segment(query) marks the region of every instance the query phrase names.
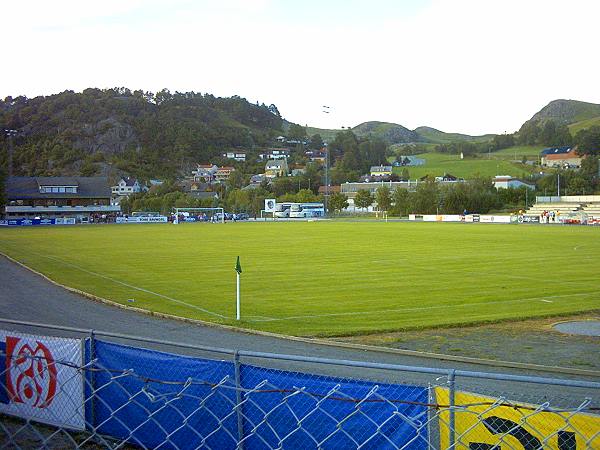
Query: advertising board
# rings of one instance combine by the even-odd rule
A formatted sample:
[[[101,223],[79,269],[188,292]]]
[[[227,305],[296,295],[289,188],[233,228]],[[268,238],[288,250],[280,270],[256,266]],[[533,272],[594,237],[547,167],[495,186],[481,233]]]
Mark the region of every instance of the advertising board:
[[[83,341],[79,339],[48,337],[0,330],[0,405],[0,412],[57,426],[80,430],[85,430],[83,376],[83,371],[77,369],[83,366]]]

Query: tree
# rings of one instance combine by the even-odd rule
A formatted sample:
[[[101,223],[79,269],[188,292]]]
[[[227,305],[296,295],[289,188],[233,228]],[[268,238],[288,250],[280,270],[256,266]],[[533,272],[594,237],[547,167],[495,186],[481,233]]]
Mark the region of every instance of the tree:
[[[341,193],[337,192],[329,195],[329,201],[328,205],[330,210],[331,210],[335,213],[339,213],[344,209],[348,207],[348,201],[347,196]]]
[[[229,177],[226,182],[227,188],[230,189],[239,189],[243,187],[245,183],[245,178],[243,174],[240,170],[236,170],[232,171]]]
[[[227,208],[232,212],[236,213],[243,212],[248,212],[250,204],[250,200],[248,192],[240,189],[234,189],[228,193],[225,203]]]
[[[600,126],[595,125],[587,129],[580,130],[576,135],[574,140],[578,147],[578,154],[583,155],[600,155]]]
[[[372,205],[374,200],[373,196],[369,190],[363,189],[359,189],[355,197],[354,202],[355,206],[360,208],[365,209]]]
[[[391,207],[392,202],[391,197],[391,193],[390,189],[386,186],[382,186],[377,189],[375,197],[378,207],[380,211],[389,211]]]
[[[394,206],[392,211],[396,215],[401,216],[407,216],[411,211],[411,193],[406,189],[398,187],[394,192],[393,195]]]
[[[307,135],[306,130],[305,128],[299,125],[295,124],[291,124],[289,129],[288,134],[289,139],[301,141],[305,139]]]
[[[308,146],[312,149],[319,150],[324,147],[324,143],[322,137],[318,134],[314,134],[310,139],[310,146]]]
[[[429,178],[425,183],[419,183],[414,194],[412,208],[415,213],[422,214],[431,214],[437,212],[438,204],[438,186],[436,182]]]
[[[523,124],[518,133],[517,142],[521,145],[534,145],[537,141],[541,131],[537,122],[538,121],[528,121]]]
[[[315,193],[317,193],[321,182],[322,177],[319,171],[320,170],[318,165],[314,163],[307,163],[305,171],[302,176],[301,185],[307,187]]]
[[[300,203],[317,202],[320,198],[311,191],[312,190],[306,189],[300,189],[296,195],[296,202]]]
[[[539,137],[540,144],[549,146],[554,145],[554,140],[556,132],[556,126],[555,122],[551,120],[547,120],[544,124]]]
[[[498,150],[511,147],[515,144],[514,136],[511,134],[500,134],[502,135],[497,135],[493,137],[492,143],[495,150]]]
[[[279,197],[287,193],[293,193],[295,194],[298,190],[298,183],[294,179],[294,177],[287,177],[278,177],[272,180],[272,190],[276,197]]]

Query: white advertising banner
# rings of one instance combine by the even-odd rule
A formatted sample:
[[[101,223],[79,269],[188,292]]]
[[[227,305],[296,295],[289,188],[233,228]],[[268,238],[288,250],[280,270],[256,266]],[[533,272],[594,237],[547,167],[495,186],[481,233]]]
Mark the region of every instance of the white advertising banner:
[[[77,369],[83,365],[83,340],[38,336],[0,330],[0,412],[57,426],[79,430],[85,430],[84,391],[83,372]]]
[[[277,204],[276,199],[265,199],[265,206],[264,208],[265,212],[274,212]]]
[[[463,218],[463,216],[459,215],[443,215],[442,217],[442,221],[447,222],[461,222]]]
[[[510,216],[501,216],[485,215],[481,215],[479,220],[483,223],[510,223]]]
[[[133,217],[116,217],[116,223],[167,223],[169,219],[165,216],[137,216]]]

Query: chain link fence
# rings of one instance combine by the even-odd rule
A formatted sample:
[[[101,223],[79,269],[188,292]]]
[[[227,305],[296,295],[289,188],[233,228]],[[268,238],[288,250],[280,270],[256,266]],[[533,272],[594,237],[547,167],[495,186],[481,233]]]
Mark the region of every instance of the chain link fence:
[[[461,449],[478,450],[501,449],[552,449],[565,450],[600,449],[599,382],[405,366],[220,349],[69,328],[0,320],[0,448],[49,448],[274,449],[295,448],[342,449]]]

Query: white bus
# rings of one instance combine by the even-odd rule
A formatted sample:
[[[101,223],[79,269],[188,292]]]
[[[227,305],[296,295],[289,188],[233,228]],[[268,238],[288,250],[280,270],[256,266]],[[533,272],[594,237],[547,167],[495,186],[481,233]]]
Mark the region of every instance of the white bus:
[[[286,218],[290,217],[290,210],[291,206],[295,203],[285,202],[283,203],[277,203],[274,209],[273,216],[277,218]]]
[[[324,217],[324,203],[293,203],[290,208],[289,213],[289,218],[299,218]]]

